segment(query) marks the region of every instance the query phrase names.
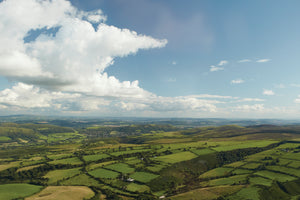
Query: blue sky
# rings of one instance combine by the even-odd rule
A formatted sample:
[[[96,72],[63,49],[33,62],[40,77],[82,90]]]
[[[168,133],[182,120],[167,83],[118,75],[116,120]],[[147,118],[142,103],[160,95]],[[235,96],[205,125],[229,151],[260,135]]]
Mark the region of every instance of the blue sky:
[[[240,1],[193,0],[186,2],[175,0],[84,0],[68,0],[44,1],[29,0],[26,5],[20,0],[7,0],[0,3],[0,29],[2,33],[0,43],[0,107],[2,114],[14,114],[19,113],[73,115],[164,117],[220,117],[243,118],[296,118],[300,113],[299,105],[300,101],[300,69],[299,54],[300,50],[299,1],[262,0]],[[25,42],[24,38],[33,38]]]

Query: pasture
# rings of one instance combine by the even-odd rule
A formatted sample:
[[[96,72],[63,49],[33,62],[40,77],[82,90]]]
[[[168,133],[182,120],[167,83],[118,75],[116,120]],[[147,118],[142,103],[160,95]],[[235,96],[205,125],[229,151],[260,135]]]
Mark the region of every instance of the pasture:
[[[5,185],[0,185],[0,200],[8,200],[21,199],[28,196],[32,195],[40,191],[40,190],[44,187],[35,185],[27,184],[3,184]]]
[[[122,163],[118,163],[114,164],[105,166],[106,169],[108,169],[119,172],[123,174],[128,174],[134,172],[135,170],[134,168],[130,167],[126,164]]]
[[[75,165],[80,165],[84,163],[80,160],[80,159],[76,157],[73,157],[71,158],[62,159],[58,160],[50,161],[49,164],[55,164],[53,165],[58,164],[63,164],[68,165],[66,164]]]
[[[126,186],[126,190],[130,191],[131,192],[137,192],[142,193],[151,191],[150,190],[150,188],[148,186],[144,185],[142,185],[134,183],[130,183],[130,184]]]
[[[90,188],[83,186],[49,186],[37,194],[27,198],[24,200],[60,200],[58,199],[65,200],[79,200],[88,199],[92,198],[95,194],[94,193]]]
[[[96,161],[110,157],[109,155],[105,154],[97,154],[93,155],[89,155],[83,156],[83,159],[87,162],[91,162]]]
[[[88,172],[90,175],[96,178],[114,179],[118,177],[120,174],[117,172],[116,172],[109,170],[101,168],[98,168],[98,169]]]
[[[146,172],[135,172],[134,174],[130,175],[130,178],[132,178],[139,182],[145,183],[149,182],[154,179],[158,177],[159,175],[154,174]]]
[[[155,158],[154,160],[161,161],[159,162],[171,163],[171,164],[184,161],[189,160],[190,160],[197,157],[195,154],[188,151],[183,151],[185,152],[181,152],[168,155],[160,156]]]
[[[72,168],[74,169],[58,170],[54,170],[47,173],[47,174],[43,177],[48,179],[48,184],[56,184],[58,181],[72,177],[80,173],[81,173],[80,168]]]
[[[297,178],[287,175],[279,173],[277,173],[265,170],[260,171],[256,172],[253,174],[258,175],[272,180],[276,180],[280,182],[292,181],[297,179]]]

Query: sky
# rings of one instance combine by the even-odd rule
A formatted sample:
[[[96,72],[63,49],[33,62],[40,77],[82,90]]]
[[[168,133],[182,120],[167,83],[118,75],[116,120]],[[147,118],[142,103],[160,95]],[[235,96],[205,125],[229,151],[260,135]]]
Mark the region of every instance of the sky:
[[[185,2],[178,0],[62,0],[0,0],[0,115],[24,114],[113,117],[171,117],[228,118],[269,118],[296,119],[300,114],[300,63],[299,59],[300,45],[300,0],[248,0],[244,1],[234,0],[221,1],[215,0],[192,0]]]

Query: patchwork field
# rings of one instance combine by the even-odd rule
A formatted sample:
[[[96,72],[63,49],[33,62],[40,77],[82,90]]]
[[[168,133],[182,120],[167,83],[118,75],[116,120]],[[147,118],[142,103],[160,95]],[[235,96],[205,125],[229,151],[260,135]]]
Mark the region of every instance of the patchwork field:
[[[126,199],[156,199],[164,196],[168,199],[177,200],[193,199],[198,200],[206,199],[210,200],[221,199],[233,200],[238,199],[297,199],[300,195],[300,142],[296,140],[287,140],[283,141],[271,134],[260,133],[261,127],[252,128],[233,126],[196,128],[174,131],[157,130],[157,125],[146,126],[142,125],[129,125],[125,128],[121,126],[99,126],[87,129],[81,126],[77,129],[52,127],[35,128],[41,125],[31,124],[33,125],[22,125],[27,127],[26,131],[31,134],[38,133],[37,137],[32,140],[25,136],[20,138],[29,142],[17,142],[18,146],[8,147],[7,144],[0,149],[0,199],[11,200],[19,199],[34,200],[68,199],[73,200]],[[5,133],[5,137],[0,135],[0,143],[5,140],[13,145],[16,140]],[[121,137],[114,137],[122,133],[127,128],[127,136]],[[255,136],[265,139],[244,140]],[[222,133],[231,136],[222,138]],[[31,132],[28,127],[34,127]],[[42,142],[48,141],[47,146]]]

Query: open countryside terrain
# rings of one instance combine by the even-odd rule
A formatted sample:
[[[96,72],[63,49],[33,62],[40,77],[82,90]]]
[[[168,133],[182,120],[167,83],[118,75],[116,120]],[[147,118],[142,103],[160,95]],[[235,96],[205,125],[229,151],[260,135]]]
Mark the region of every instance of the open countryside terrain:
[[[147,124],[139,125],[106,126],[66,127],[48,124],[2,123],[0,127],[0,199],[6,200],[21,199],[88,199],[92,200],[101,199],[174,199],[179,200],[194,199],[297,199],[300,195],[300,126],[279,126],[269,125],[249,126],[245,127],[234,125],[186,128],[181,126]]]

